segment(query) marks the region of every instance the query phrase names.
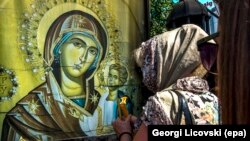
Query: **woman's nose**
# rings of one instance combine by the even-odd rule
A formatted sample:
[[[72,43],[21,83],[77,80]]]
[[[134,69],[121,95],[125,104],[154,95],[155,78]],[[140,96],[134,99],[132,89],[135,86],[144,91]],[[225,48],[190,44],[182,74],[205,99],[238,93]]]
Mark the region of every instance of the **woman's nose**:
[[[108,79],[111,83],[113,80],[112,75],[111,77],[110,75]]]
[[[85,49],[82,53],[82,54],[79,58],[80,62],[83,63],[86,61],[87,55],[87,51]]]

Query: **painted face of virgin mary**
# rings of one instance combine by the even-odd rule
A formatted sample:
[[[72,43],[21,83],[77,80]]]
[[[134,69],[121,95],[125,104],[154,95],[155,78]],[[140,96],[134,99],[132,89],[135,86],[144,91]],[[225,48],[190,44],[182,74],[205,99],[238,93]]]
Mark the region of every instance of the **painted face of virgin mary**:
[[[65,73],[71,75],[69,76],[77,77],[81,76],[84,72],[85,73],[94,62],[97,57],[98,53],[98,50],[96,42],[91,38],[82,34],[74,34],[62,45],[61,50],[61,66],[63,66],[63,69]]]

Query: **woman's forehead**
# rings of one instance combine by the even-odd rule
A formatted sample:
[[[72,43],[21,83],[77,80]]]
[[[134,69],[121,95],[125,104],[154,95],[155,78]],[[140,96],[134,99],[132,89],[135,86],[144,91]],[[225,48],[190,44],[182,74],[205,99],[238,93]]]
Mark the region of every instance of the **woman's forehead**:
[[[96,44],[94,38],[90,38],[90,37],[83,34],[78,33],[80,34],[77,33],[75,34],[74,34],[69,38],[70,40],[73,39],[78,39],[85,42],[87,44]]]

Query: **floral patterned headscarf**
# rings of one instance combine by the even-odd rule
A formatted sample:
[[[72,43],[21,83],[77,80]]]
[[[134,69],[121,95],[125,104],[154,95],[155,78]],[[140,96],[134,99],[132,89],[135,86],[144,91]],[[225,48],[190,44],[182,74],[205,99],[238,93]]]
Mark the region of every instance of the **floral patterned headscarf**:
[[[155,92],[160,91],[168,87],[174,83],[179,79],[183,78],[187,76],[191,76],[191,74],[201,63],[199,52],[197,48],[197,41],[206,36],[207,36],[207,33],[197,26],[192,24],[186,24],[179,28],[164,33],[153,37],[150,39],[142,43],[139,48],[134,51],[134,56],[137,63],[141,68],[143,75],[143,82],[151,91]],[[215,41],[209,41],[214,42]]]

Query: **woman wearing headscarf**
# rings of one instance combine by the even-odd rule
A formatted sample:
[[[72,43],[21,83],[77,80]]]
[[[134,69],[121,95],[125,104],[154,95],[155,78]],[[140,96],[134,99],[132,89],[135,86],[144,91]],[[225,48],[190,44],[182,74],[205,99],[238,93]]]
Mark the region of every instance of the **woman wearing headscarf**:
[[[205,124],[219,124],[219,118],[218,99],[213,93],[209,92],[208,81],[201,79],[207,72],[201,63],[200,54],[197,47],[197,41],[207,36],[206,32],[196,25],[191,24],[187,24],[178,28],[153,37],[145,42],[143,42],[139,48],[135,50],[135,58],[136,62],[141,69],[143,74],[143,82],[147,87],[150,90],[156,94],[148,98],[147,102],[143,108],[142,115],[137,119],[133,116],[129,116],[124,120],[118,118],[113,124],[113,126],[120,140],[132,140],[132,127],[130,126],[130,122],[134,123],[135,128],[139,128],[133,140],[147,140],[147,125],[165,125],[194,124],[198,125]],[[184,99],[181,105],[187,105],[183,112],[178,110],[181,108],[179,100]],[[185,112],[190,114],[180,114]],[[211,43],[215,43],[214,41],[210,41]]]

